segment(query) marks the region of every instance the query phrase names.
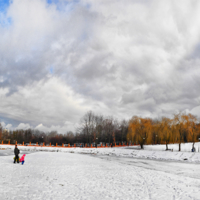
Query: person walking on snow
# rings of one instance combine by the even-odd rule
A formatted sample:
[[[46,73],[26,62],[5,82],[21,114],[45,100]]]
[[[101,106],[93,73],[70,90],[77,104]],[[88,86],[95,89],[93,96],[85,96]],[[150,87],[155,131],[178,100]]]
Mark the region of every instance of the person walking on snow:
[[[19,162],[19,154],[20,152],[18,148],[17,149],[17,145],[15,145],[14,154],[15,154],[14,163],[17,161],[18,164]]]
[[[22,154],[24,155],[20,158],[20,162],[22,162],[22,166],[23,165],[25,161],[24,161],[26,154]]]

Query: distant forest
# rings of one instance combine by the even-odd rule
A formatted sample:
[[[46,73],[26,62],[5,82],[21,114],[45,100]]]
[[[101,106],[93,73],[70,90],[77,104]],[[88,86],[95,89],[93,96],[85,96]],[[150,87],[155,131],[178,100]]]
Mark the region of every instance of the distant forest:
[[[66,134],[60,134],[56,131],[46,132],[41,131],[32,129],[22,130],[13,130],[8,131],[0,125],[0,141],[4,143],[4,144],[9,143],[14,144],[17,140],[17,143],[43,143],[47,144],[51,143],[52,145],[71,144],[71,145],[78,144],[89,145],[102,143],[103,145],[108,144],[117,144],[122,143],[140,145],[142,149],[144,144],[166,144],[166,149],[168,149],[168,144],[173,143],[179,143],[179,150],[181,150],[181,143],[192,142],[193,144],[200,139],[200,125],[197,120],[197,117],[191,114],[185,114],[181,113],[175,114],[172,119],[165,117],[159,120],[154,120],[150,118],[145,118],[134,116],[129,120],[124,120],[120,121],[111,117],[106,117],[101,115],[97,115],[90,111],[81,118],[79,127],[77,129],[74,133],[70,131],[66,132]]]

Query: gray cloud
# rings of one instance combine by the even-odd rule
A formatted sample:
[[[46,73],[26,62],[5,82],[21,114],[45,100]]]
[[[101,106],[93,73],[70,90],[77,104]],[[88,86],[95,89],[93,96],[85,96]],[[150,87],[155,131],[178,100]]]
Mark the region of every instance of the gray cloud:
[[[92,110],[107,115],[114,115],[120,118],[129,118],[133,115],[152,116],[170,115],[179,110],[197,113],[194,109],[199,107],[200,97],[198,93],[199,89],[200,72],[199,68],[200,60],[198,55],[199,51],[200,19],[200,3],[196,1],[159,1],[155,0],[143,1],[113,1],[101,1],[83,0],[79,2],[64,1],[49,5],[43,0],[27,1],[14,0],[8,9],[6,14],[0,16],[4,18],[11,18],[12,23],[6,26],[0,26],[1,37],[0,42],[0,95],[5,102],[0,106],[2,118],[6,117],[24,124],[29,123],[32,127],[43,123],[42,128],[48,127],[52,125],[66,128],[66,121],[70,122],[70,127],[79,121],[82,114],[88,110]]]

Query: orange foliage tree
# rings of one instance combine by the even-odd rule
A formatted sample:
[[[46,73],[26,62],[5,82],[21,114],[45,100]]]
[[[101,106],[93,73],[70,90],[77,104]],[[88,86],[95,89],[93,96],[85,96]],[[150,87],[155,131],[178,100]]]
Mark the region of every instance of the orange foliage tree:
[[[168,150],[168,144],[169,144],[172,137],[172,130],[171,128],[172,124],[172,120],[168,118],[164,117],[163,117],[160,124],[161,133],[161,137],[162,141],[164,141],[166,144],[166,150]]]
[[[156,144],[160,143],[161,139],[161,130],[160,121],[157,120],[153,122],[152,127],[152,135],[151,133],[152,137],[152,145],[153,143]]]
[[[182,113],[180,113],[174,115],[173,124],[172,129],[173,127],[173,134],[175,134],[175,140],[178,141],[179,145],[179,151],[181,151],[181,142],[185,141],[190,142],[188,141],[193,142],[193,147],[194,149],[194,145],[195,141],[197,141],[198,128],[197,123],[197,119],[194,115],[190,114],[187,115]]]
[[[179,144],[179,151],[181,151],[181,142],[183,142],[185,131],[185,126],[186,122],[185,119],[185,115],[181,113],[177,113],[179,114],[174,114],[173,122],[173,126],[174,132],[173,132],[175,135],[175,139]]]
[[[194,148],[194,145],[197,140],[197,136],[199,132],[199,129],[197,125],[196,126],[197,122],[197,119],[194,115],[190,114],[188,114],[188,119],[187,124],[188,122],[187,130],[188,128],[188,133],[187,138],[188,136],[188,141],[193,143],[192,148]]]
[[[127,137],[131,138],[132,141],[132,138],[135,138],[140,145],[143,150],[143,145],[146,143],[151,143],[151,136],[152,124],[152,120],[147,118],[140,118],[136,116],[135,116],[130,120],[129,125],[129,130],[128,135]]]

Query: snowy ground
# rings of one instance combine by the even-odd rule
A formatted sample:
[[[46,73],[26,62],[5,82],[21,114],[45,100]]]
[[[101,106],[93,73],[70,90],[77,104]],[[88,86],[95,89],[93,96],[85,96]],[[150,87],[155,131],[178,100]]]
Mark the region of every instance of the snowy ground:
[[[17,200],[37,200],[46,200],[80,199],[95,200],[108,199],[137,199],[146,200],[144,199],[181,200],[200,199],[200,164],[185,162],[187,161],[175,162],[167,160],[154,160],[129,157],[124,156],[123,151],[134,151],[130,149],[110,149],[110,151],[122,151],[121,155],[116,156],[116,154],[106,153],[106,149],[96,149],[103,153],[85,154],[85,152],[73,153],[76,150],[71,150],[68,152],[33,152],[25,157],[25,165],[13,164],[13,155],[0,156],[0,200],[10,199]],[[133,150],[141,153],[146,151]],[[193,156],[194,153],[187,153]],[[0,150],[6,152],[10,150]],[[171,153],[178,153],[176,152],[168,152]]]
[[[188,144],[182,144],[182,151],[178,153],[178,146],[177,144],[173,144],[168,147],[171,149],[173,149],[173,153],[172,151],[165,151],[165,145],[146,145],[144,150],[141,150],[139,146],[122,147],[112,148],[70,148],[48,147],[44,147],[22,146],[18,146],[18,147],[21,151],[32,152],[39,151],[60,152],[66,152],[70,153],[70,152],[82,154],[95,154],[99,155],[118,156],[123,157],[140,158],[144,158],[160,160],[173,161],[182,161],[187,162],[200,163],[200,154],[197,150],[197,152],[191,152],[192,144],[190,143],[186,143]],[[14,145],[0,145],[0,149],[4,149],[8,150],[3,154],[8,155],[13,155],[13,153]],[[200,143],[196,143],[195,146],[196,150],[200,149],[200,147],[199,149]],[[0,155],[2,154],[0,150]]]

